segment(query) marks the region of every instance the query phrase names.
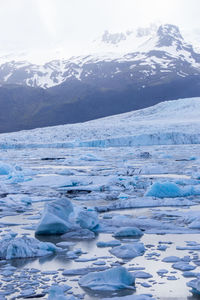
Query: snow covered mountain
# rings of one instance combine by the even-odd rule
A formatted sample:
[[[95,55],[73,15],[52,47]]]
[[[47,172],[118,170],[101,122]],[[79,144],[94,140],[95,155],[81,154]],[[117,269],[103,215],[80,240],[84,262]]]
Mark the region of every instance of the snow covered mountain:
[[[173,25],[166,24],[159,27],[153,26],[146,29],[141,28],[136,31],[128,31],[125,33],[120,33],[112,34],[107,31],[105,31],[100,41],[95,41],[90,52],[98,51],[99,53],[76,57],[73,57],[67,60],[54,60],[42,65],[37,65],[23,61],[11,61],[1,64],[0,69],[0,84],[17,84],[35,87],[49,88],[71,80],[78,80],[83,82],[105,80],[118,80],[121,76],[125,77],[128,83],[139,83],[150,84],[160,77],[164,80],[173,76],[184,77],[191,75],[198,75],[200,67],[200,54],[196,53],[191,45],[185,42],[178,28]]]
[[[107,30],[101,38],[93,42],[89,50],[90,54],[61,60],[53,60],[42,65],[38,65],[24,61],[9,61],[0,65],[0,132],[12,131],[52,125],[81,122],[114,114],[121,113],[150,106],[159,102],[172,99],[200,96],[200,54],[195,51],[192,45],[185,41],[177,26],[169,24],[159,26],[153,25],[149,28],[142,28],[124,33],[111,34]]]

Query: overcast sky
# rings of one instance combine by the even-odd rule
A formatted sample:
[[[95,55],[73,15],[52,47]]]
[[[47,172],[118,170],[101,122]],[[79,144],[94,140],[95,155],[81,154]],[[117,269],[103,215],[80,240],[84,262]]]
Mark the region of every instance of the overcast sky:
[[[0,50],[8,51],[15,49],[22,49],[26,50],[35,49],[49,49],[63,44],[67,45],[70,54],[71,49],[80,48],[85,41],[93,39],[102,34],[105,28],[113,32],[122,31],[140,26],[147,26],[150,22],[172,23],[178,25],[182,28],[188,30],[195,30],[200,33],[200,20],[199,16],[200,6],[200,0],[101,0],[0,0]]]

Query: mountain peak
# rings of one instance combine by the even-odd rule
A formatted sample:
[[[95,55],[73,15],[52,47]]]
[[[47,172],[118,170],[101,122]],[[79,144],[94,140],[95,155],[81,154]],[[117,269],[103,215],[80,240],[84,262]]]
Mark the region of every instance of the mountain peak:
[[[115,44],[119,43],[123,40],[126,40],[127,36],[131,34],[133,32],[129,31],[125,32],[127,33],[118,32],[120,33],[111,33],[107,30],[105,30],[102,36],[102,42],[109,44]]]
[[[157,44],[157,47],[161,47],[166,46],[168,47],[173,45],[175,40],[176,44],[178,41],[180,44],[183,40],[183,38],[178,27],[174,25],[170,24],[165,24],[160,26],[159,27],[157,31],[157,35],[159,38],[159,40]]]

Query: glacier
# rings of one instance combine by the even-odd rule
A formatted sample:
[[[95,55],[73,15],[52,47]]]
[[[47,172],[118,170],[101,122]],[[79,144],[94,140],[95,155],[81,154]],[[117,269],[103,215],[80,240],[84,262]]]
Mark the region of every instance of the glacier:
[[[62,125],[54,127],[49,127],[27,131],[22,131],[17,133],[1,134],[0,147],[4,149],[43,148],[59,148],[82,147],[111,147],[134,146],[157,145],[184,144],[200,144],[200,136],[198,132],[200,121],[200,98],[186,98],[173,101],[168,101],[160,103],[152,107],[119,115],[82,123],[71,125]]]

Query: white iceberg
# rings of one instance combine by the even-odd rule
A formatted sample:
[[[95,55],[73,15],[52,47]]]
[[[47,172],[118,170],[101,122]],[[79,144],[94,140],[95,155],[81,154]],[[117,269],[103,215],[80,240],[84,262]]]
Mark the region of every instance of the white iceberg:
[[[193,265],[190,265],[190,264],[183,261],[179,261],[181,262],[177,262],[172,265],[173,268],[176,269],[183,271],[190,271],[195,269],[197,267]]]
[[[98,213],[95,211],[91,209],[84,209],[86,210],[81,210],[78,215],[76,221],[83,229],[95,230],[99,226]]]
[[[73,205],[69,199],[65,198],[61,198],[50,203],[46,204],[42,217],[36,229],[36,234],[40,235],[63,234],[69,232],[73,232],[77,231],[77,233],[80,237],[81,230],[89,231],[87,233],[94,238],[94,234],[91,230],[95,231],[98,227],[99,223],[98,217],[98,213],[92,209],[86,209]],[[80,235],[78,232],[80,230]]]
[[[180,188],[176,183],[170,182],[155,182],[149,189],[146,193],[145,196],[148,196],[162,198],[166,198],[185,197],[195,195],[200,195],[200,189],[199,185],[195,186],[189,185],[186,187],[182,187]]]
[[[40,235],[61,234],[65,233],[73,228],[73,224],[70,221],[70,214],[74,212],[72,202],[65,198],[62,198],[47,204],[45,207],[42,217],[36,229],[36,234]]]
[[[71,290],[71,287],[67,285],[64,285],[60,286],[56,284],[54,284],[50,287],[49,291],[49,295],[47,299],[48,300],[74,300],[78,299],[76,298],[75,297],[71,295],[72,296],[65,296],[65,291],[69,290],[70,288]]]
[[[143,235],[142,231],[139,228],[135,227],[124,227],[119,230],[115,232],[113,236],[116,237],[139,237]]]
[[[199,278],[192,280],[186,284],[190,287],[192,287],[192,291],[191,292],[195,295],[200,295],[200,279]]]
[[[52,254],[59,250],[54,244],[47,242],[41,242],[34,238],[32,238],[25,236],[21,237],[17,237],[17,234],[12,233],[14,234],[8,234],[1,240],[0,241],[0,259],[6,259],[23,258],[38,257]]]
[[[9,165],[4,163],[0,163],[0,175],[7,175],[12,171],[12,167]]]
[[[127,244],[115,247],[108,251],[112,254],[119,258],[126,259],[131,259],[138,256],[143,255],[145,251],[145,247],[144,247],[143,243],[130,243],[132,244]]]
[[[130,289],[134,289],[134,286],[135,280],[131,273],[127,271],[124,267],[116,267],[111,269],[103,271],[90,273],[82,277],[79,281],[79,285],[82,287],[88,288],[92,290],[101,291],[112,291],[129,288]]]
[[[95,237],[95,236],[94,232],[88,229],[77,228],[76,230],[70,231],[62,235],[62,239],[66,240],[70,239],[79,240],[87,240],[94,239]]]
[[[156,182],[150,187],[146,194],[146,196],[149,196],[161,198],[169,198],[180,197],[182,196],[182,192],[178,185],[174,183],[168,182]]]
[[[112,241],[107,241],[103,242],[105,241],[100,241],[96,243],[97,247],[103,248],[104,247],[111,247],[120,246],[121,244],[119,241],[115,240],[110,240]]]

